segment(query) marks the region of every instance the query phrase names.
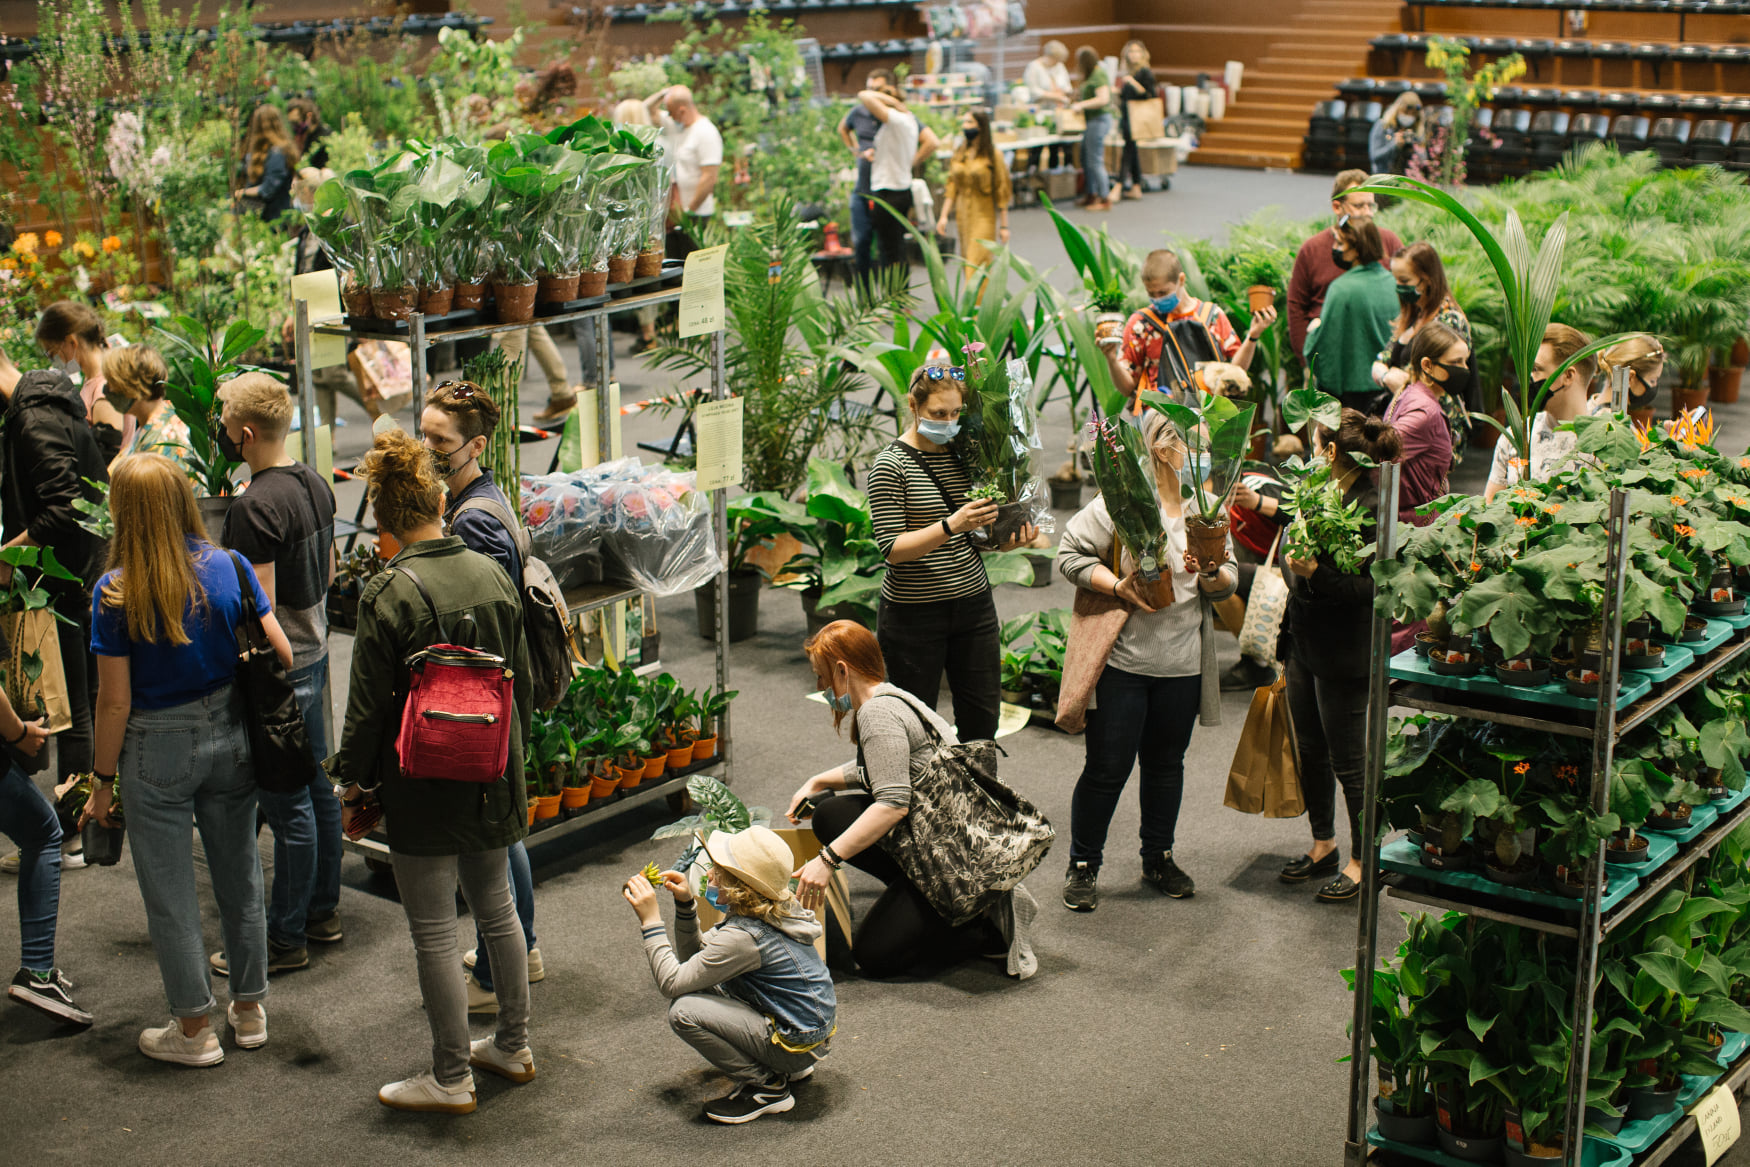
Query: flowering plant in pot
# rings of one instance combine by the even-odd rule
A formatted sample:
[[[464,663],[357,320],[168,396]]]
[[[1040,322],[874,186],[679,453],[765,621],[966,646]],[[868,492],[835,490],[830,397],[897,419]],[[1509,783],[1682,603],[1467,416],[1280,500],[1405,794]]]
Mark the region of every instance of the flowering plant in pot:
[[[1250,426],[1257,407],[1250,403],[1240,404],[1223,396],[1205,396],[1193,405],[1182,404],[1155,390],[1138,393],[1143,403],[1168,417],[1187,449],[1179,487],[1182,500],[1192,504],[1185,520],[1188,547],[1202,571],[1211,571],[1225,561],[1228,526],[1227,506],[1239,479],[1249,447]]]

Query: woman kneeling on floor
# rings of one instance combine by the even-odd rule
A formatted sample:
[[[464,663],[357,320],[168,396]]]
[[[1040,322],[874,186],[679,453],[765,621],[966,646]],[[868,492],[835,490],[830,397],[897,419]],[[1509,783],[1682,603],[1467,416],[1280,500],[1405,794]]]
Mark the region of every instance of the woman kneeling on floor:
[[[823,931],[814,914],[801,906],[789,889],[792,861],[789,846],[773,831],[755,825],[737,833],[715,831],[700,841],[711,863],[706,898],[727,917],[701,940],[693,894],[685,875],[669,870],[661,879],[676,901],[674,939],[671,947],[650,881],[641,872],[626,883],[622,893],[636,912],[656,985],[671,1000],[668,1019],[674,1032],[736,1083],[729,1094],[706,1105],[704,1117],[722,1124],[739,1124],[794,1108],[791,1084],[811,1076],[836,1030],[836,996],[831,977],[813,944]]]

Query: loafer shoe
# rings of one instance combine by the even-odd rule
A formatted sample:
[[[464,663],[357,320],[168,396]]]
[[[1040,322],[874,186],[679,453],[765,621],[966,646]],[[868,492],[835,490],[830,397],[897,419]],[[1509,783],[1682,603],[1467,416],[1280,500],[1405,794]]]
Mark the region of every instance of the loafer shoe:
[[[1346,875],[1340,875],[1335,879],[1321,887],[1315,898],[1323,902],[1338,903],[1353,900],[1359,895],[1360,887],[1358,883]]]
[[[1335,876],[1341,870],[1341,860],[1338,850],[1333,850],[1322,859],[1315,861],[1309,856],[1305,854],[1285,865],[1279,873],[1279,881],[1286,883],[1297,883],[1316,878]]]

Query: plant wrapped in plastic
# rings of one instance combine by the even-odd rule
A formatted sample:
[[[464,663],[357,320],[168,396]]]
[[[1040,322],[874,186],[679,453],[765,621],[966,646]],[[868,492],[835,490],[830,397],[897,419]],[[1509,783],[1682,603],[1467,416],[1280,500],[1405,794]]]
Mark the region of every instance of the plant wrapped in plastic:
[[[487,169],[493,184],[488,230],[498,246],[494,278],[503,285],[525,285],[533,283],[540,269],[544,200],[561,182],[531,156],[548,144],[541,136],[523,134],[497,144],[487,154]]]
[[[1202,395],[1194,405],[1182,404],[1155,390],[1138,394],[1145,404],[1166,416],[1186,446],[1186,454],[1180,474],[1180,497],[1194,505],[1194,513],[1185,516],[1187,544],[1203,572],[1212,570],[1225,560],[1228,528],[1227,503],[1238,482],[1249,445],[1251,423],[1257,407],[1249,403],[1242,405],[1220,395]]]
[[[411,213],[423,167],[408,164],[408,155],[400,154],[373,169],[352,171],[343,178],[349,198],[358,215],[367,247],[367,276],[378,317],[404,317],[413,311],[417,290],[417,217]]]
[[[523,478],[521,507],[536,552],[564,579],[570,562],[599,548],[618,569],[618,577],[657,595],[676,594],[704,584],[720,570],[707,495],[694,489],[692,474],[644,466],[634,456],[572,473]]]
[[[371,311],[368,282],[368,252],[364,229],[355,212],[343,180],[336,176],[323,183],[315,192],[313,210],[304,214],[306,224],[341,279],[342,297],[349,315],[369,316]]]
[[[1158,582],[1164,569],[1170,576],[1172,567],[1167,561],[1167,536],[1161,518],[1161,507],[1155,477],[1153,456],[1140,429],[1113,417],[1089,422],[1093,435],[1093,458],[1095,478],[1117,536],[1146,579]]]
[[[478,252],[477,235],[469,229],[480,226],[481,208],[491,190],[484,173],[485,153],[477,148],[455,148],[446,143],[424,151],[421,161],[423,171],[413,189],[410,208],[417,251],[417,282],[422,291],[451,289],[465,268],[471,277],[477,264],[469,261],[469,254]]]
[[[968,541],[977,547],[995,549],[1014,540],[1025,524],[1032,524],[1047,532],[1055,529],[1047,489],[1033,452],[1042,448],[1031,403],[1031,383],[1025,361],[1017,359],[1002,361],[987,359],[983,341],[966,344],[966,407],[954,445],[975,480],[968,498],[995,501],[999,513],[991,524],[969,533]]]

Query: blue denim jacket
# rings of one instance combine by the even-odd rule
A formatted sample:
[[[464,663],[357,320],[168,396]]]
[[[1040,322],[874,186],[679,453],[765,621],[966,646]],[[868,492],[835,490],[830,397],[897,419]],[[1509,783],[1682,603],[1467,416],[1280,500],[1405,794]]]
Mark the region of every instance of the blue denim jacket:
[[[797,940],[759,919],[733,914],[719,927],[737,927],[750,933],[760,949],[761,967],[756,971],[735,976],[720,985],[722,991],[772,1018],[777,1034],[785,1046],[798,1051],[826,1040],[833,1033],[836,1011],[836,991],[827,968],[812,945]]]

